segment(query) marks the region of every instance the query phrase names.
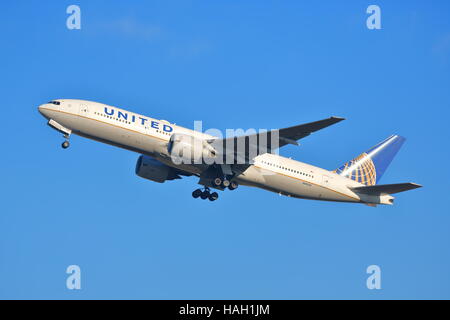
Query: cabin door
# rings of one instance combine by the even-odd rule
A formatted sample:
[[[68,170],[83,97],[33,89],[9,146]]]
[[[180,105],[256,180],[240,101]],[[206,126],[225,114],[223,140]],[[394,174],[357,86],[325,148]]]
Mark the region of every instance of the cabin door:
[[[87,117],[89,112],[89,108],[88,108],[87,104],[82,104],[84,103],[80,104],[79,109],[79,115],[83,117]]]

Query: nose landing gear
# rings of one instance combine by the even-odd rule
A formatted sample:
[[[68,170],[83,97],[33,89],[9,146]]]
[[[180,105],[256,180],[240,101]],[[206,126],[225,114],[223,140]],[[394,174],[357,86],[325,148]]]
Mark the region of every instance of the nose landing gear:
[[[61,144],[63,145],[61,145],[63,149],[65,149],[69,148],[70,144],[69,140],[70,136],[71,135],[65,134],[64,137],[66,140]]]

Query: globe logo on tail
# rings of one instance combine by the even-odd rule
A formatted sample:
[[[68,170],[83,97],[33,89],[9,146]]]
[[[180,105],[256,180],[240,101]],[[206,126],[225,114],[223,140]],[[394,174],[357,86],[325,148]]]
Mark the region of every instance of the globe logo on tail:
[[[335,170],[336,173],[363,184],[369,186],[376,185],[376,171],[374,163],[367,153],[364,153],[356,158],[348,162],[339,168]]]

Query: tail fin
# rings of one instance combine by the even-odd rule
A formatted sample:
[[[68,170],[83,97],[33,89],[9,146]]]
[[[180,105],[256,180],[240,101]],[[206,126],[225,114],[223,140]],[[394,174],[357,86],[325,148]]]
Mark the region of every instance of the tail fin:
[[[377,184],[380,180],[383,174],[395,156],[406,139],[398,135],[393,135],[361,155],[356,158],[348,162],[339,168],[335,170],[336,173],[363,184],[370,186]]]

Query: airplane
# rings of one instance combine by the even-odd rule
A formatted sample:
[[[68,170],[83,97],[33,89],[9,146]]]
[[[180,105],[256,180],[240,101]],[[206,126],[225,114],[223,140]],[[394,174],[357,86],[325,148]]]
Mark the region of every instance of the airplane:
[[[393,205],[395,198],[391,195],[422,187],[416,183],[379,184],[381,177],[406,139],[401,136],[392,135],[364,153],[334,170],[327,170],[278,155],[275,151],[288,144],[298,145],[298,140],[345,119],[334,117],[281,129],[224,138],[217,137],[178,126],[165,120],[158,120],[105,104],[85,100],[67,99],[56,99],[39,106],[38,110],[48,121],[48,125],[63,134],[65,141],[61,144],[64,149],[68,149],[70,136],[73,134],[139,153],[135,171],[138,176],[159,183],[179,179],[185,176],[194,176],[199,178],[198,184],[204,187],[191,192],[193,197],[213,201],[218,199],[218,191],[235,190],[239,185],[259,188],[293,198],[340,202],[359,203],[374,207],[380,204]]]

